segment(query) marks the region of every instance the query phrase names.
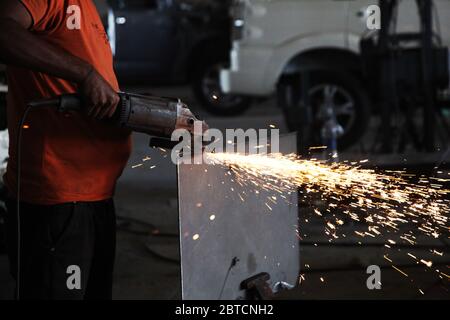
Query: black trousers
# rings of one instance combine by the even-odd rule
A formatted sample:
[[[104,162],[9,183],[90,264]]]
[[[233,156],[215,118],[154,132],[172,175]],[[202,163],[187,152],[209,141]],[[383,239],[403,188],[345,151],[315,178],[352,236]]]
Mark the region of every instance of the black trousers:
[[[19,299],[55,299],[59,300],[106,299],[112,299],[112,282],[115,253],[116,231],[115,209],[113,200],[88,203],[69,203],[51,206],[42,206],[20,203],[20,219],[21,223],[20,238],[21,243],[20,258]],[[15,200],[7,200],[6,228],[6,241],[12,276],[17,280],[17,206]]]

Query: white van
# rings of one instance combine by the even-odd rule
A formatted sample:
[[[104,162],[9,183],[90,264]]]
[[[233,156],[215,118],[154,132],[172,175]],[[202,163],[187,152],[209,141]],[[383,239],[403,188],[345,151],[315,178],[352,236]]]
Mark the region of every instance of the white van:
[[[297,71],[303,68],[322,70],[311,74],[315,85],[310,94],[326,96],[331,94],[340,95],[340,104],[335,107],[337,115],[346,116],[345,130],[352,130],[353,139],[361,133],[363,124],[356,121],[358,112],[369,112],[368,99],[359,76],[361,72],[360,49],[360,38],[369,31],[367,27],[367,7],[378,4],[378,0],[237,0],[232,8],[233,28],[232,50],[230,54],[230,67],[221,71],[221,85],[224,92],[254,96],[269,96],[275,93],[281,79],[293,69]],[[415,0],[402,0],[399,4],[397,26],[399,32],[417,32],[419,27],[419,17]],[[435,29],[440,35],[444,45],[450,45],[450,0],[435,0]],[[328,75],[324,70],[339,68],[339,74]],[[355,141],[344,141],[344,145]]]

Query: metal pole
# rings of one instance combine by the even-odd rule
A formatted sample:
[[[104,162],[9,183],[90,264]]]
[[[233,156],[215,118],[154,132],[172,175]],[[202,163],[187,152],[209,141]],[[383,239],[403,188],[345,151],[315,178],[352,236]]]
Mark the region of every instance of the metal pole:
[[[393,69],[392,62],[392,57],[389,52],[390,46],[390,34],[394,10],[398,5],[398,0],[380,0],[379,5],[382,13],[381,18],[381,29],[379,34],[378,49],[379,57],[381,57],[381,72],[379,80],[379,87],[381,91],[381,97],[382,141],[381,151],[387,153],[392,152],[393,148],[392,137],[392,122],[391,124],[392,115],[395,90],[396,83],[392,77]]]
[[[423,83],[425,98],[424,113],[423,124],[424,132],[423,141],[426,151],[431,152],[435,149],[435,114],[433,90],[433,67],[435,63],[433,55],[433,41],[432,10],[433,3],[432,0],[416,0],[419,12],[421,23],[422,61]]]

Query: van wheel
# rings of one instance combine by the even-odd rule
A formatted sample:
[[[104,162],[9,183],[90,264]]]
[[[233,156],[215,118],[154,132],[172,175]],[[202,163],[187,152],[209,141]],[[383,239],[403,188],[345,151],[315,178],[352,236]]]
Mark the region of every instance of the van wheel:
[[[203,108],[212,114],[222,116],[235,116],[244,113],[251,105],[251,99],[248,97],[224,93],[221,89],[220,82],[220,69],[226,66],[226,57],[215,56],[209,57],[202,63],[196,67],[193,76],[193,90],[197,100],[201,103]]]
[[[340,150],[344,150],[358,142],[365,132],[370,120],[370,102],[365,90],[359,83],[355,76],[344,71],[340,72],[336,71],[318,71],[311,74],[309,94],[309,99],[311,106],[312,117],[315,117],[325,101],[332,101],[337,120],[344,130],[343,135],[338,140],[338,146]],[[292,81],[284,79],[284,85],[293,85],[300,89],[299,81]],[[291,121],[287,121],[289,130],[294,131],[298,130]],[[297,102],[300,95],[292,90],[297,97]],[[320,133],[320,127],[313,131]],[[293,101],[295,98],[288,99]]]

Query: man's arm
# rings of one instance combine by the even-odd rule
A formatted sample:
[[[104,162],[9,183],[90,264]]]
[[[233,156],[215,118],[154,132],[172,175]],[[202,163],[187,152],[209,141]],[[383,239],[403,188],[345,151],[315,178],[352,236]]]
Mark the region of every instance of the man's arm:
[[[106,81],[90,64],[60,48],[54,46],[36,36],[28,30],[33,23],[32,18],[27,10],[19,0],[1,0],[0,9],[0,62],[9,65],[18,66],[47,74],[73,82],[79,85],[80,93],[85,99],[88,109],[88,114],[93,117],[100,119],[106,116],[111,117],[115,110],[119,101],[118,95]]]

